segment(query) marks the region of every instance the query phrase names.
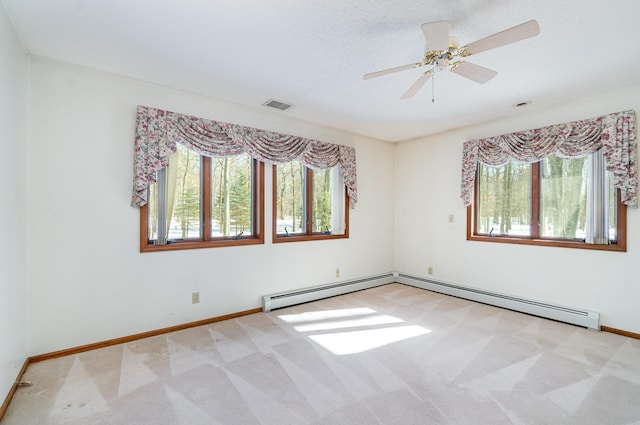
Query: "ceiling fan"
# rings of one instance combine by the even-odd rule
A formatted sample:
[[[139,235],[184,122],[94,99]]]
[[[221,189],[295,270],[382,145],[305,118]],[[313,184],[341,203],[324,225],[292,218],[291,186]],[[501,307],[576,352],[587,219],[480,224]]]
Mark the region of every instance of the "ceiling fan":
[[[449,36],[450,22],[446,21],[439,21],[421,24],[421,28],[427,43],[427,50],[422,61],[366,74],[363,78],[368,79],[389,74],[396,72],[430,65],[432,67],[421,75],[400,98],[407,99],[413,97],[437,71],[447,70],[481,84],[486,83],[497,75],[496,71],[462,60],[471,55],[533,37],[539,33],[539,25],[534,19],[524,23],[481,39],[459,48],[458,38]]]

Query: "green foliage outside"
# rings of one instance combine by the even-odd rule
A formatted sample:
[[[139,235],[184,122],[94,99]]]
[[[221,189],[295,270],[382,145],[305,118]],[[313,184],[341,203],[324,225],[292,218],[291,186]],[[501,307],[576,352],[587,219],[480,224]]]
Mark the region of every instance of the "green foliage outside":
[[[518,162],[513,162],[497,168],[480,165],[479,171],[478,218],[478,229],[479,233],[503,234],[529,234],[528,228],[531,218],[531,208],[530,203],[531,187],[530,164]]]
[[[252,231],[252,161],[247,154],[226,158],[211,158],[211,218],[212,236],[234,236],[239,234],[250,235]],[[201,168],[202,160],[200,155],[178,144],[177,154],[171,155],[166,173],[167,179],[167,194],[166,198],[168,231],[168,239],[177,239],[200,238],[202,229],[201,194]],[[149,211],[149,238],[155,240],[158,236],[158,201],[157,184],[150,186]]]
[[[311,220],[313,232],[323,232],[331,231],[332,195],[332,170],[313,170],[311,189],[311,211],[305,211],[306,168],[299,162],[295,161],[287,164],[279,165],[277,169],[277,233],[298,233],[306,231],[305,220],[308,213]],[[252,160],[247,154],[223,158],[211,158],[211,220],[212,236],[223,236],[250,235],[252,231],[253,210],[252,205]],[[201,189],[201,167],[202,161],[200,155],[179,145],[177,153],[171,156],[167,170],[167,221],[168,239],[184,239],[201,237],[202,224]],[[149,211],[149,239],[158,238],[158,201],[157,184],[150,186]]]
[[[550,237],[571,238],[579,237],[577,230],[581,229],[583,234],[586,223],[586,206],[587,198],[586,191],[587,157],[572,159],[565,159],[551,156],[542,161],[541,202],[541,235]]]
[[[567,159],[551,156],[541,161],[540,192],[540,232],[543,237],[578,239],[584,237],[587,213],[587,169],[588,157]],[[479,233],[510,235],[530,235],[531,213],[531,164],[512,162],[500,167],[479,166],[478,180],[478,222],[477,229]]]
[[[278,195],[277,199],[278,233],[296,233],[305,231],[304,220],[304,192],[305,182],[304,167],[300,162],[294,161],[289,163],[277,166],[277,185]]]
[[[326,169],[322,170],[313,170],[313,230],[315,232],[326,232],[331,230],[331,210],[332,193],[331,180],[331,169]]]
[[[318,170],[313,170],[311,174],[312,178],[310,195],[311,197],[311,211],[305,211],[305,204],[306,196],[305,191],[306,183],[305,174],[306,169],[298,160],[290,163],[277,165],[277,233],[281,234],[306,232],[305,220],[308,213],[311,220],[313,232],[325,232],[331,230],[332,193],[331,178],[332,169]]]
[[[246,154],[236,156],[212,159],[212,180],[211,184],[212,192],[212,233],[223,236],[250,235],[252,228],[252,205],[251,178],[252,159]]]
[[[180,238],[185,239],[191,237],[200,237],[200,159],[199,155],[179,145],[177,163],[170,161],[170,168],[177,164],[177,178],[174,183],[171,178],[172,174],[170,170],[168,174],[169,178],[168,187],[170,191],[173,185],[175,189],[172,214],[168,219],[171,228],[175,229],[177,227],[180,231]],[[168,197],[170,203],[172,197],[171,192]],[[170,231],[169,234],[175,233]]]

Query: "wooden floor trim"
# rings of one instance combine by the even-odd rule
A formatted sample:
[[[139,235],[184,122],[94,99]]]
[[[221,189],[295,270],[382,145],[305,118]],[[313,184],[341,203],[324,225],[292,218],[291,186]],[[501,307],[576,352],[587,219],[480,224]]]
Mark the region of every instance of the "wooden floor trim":
[[[631,332],[614,328],[613,328],[606,326],[601,326],[600,329],[601,331],[608,332],[628,337],[635,339],[640,339],[640,334],[638,333]]]
[[[249,310],[201,320],[136,334],[103,341],[43,354],[33,356],[29,358],[30,363],[35,363],[47,360],[76,354],[92,350],[120,344],[130,342],[141,339],[168,333],[231,319],[261,312],[261,307]]]
[[[18,375],[15,381],[0,408],[0,420],[1,422],[15,393],[29,364],[29,357],[24,362],[22,367],[18,374]]]

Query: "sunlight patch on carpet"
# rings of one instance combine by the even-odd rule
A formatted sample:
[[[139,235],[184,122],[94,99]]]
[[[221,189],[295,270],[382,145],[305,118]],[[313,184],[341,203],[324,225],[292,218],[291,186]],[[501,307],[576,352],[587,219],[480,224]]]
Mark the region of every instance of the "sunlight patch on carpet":
[[[405,326],[346,332],[340,332],[309,336],[310,339],[319,344],[334,354],[339,355],[352,354],[359,353],[384,346],[393,343],[430,333],[431,331],[420,326],[414,325]]]
[[[351,308],[349,309],[327,310],[281,315],[278,318],[292,325],[295,330],[302,333],[307,332],[315,332],[361,328],[363,330],[322,333],[308,336],[308,338],[336,355],[354,354],[359,353],[411,338],[430,333],[429,329],[417,325],[397,326],[406,321],[390,315],[380,314],[376,310],[369,308]]]
[[[283,315],[279,315],[278,318],[290,324],[296,323],[311,322],[333,319],[373,314],[377,313],[376,310],[369,308],[348,308],[350,309],[324,310],[317,311]]]

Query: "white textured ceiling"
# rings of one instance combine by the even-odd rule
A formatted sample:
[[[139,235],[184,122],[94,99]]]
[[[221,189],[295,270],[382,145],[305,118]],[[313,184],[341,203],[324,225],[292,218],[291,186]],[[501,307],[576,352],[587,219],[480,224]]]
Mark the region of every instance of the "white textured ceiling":
[[[640,1],[636,0],[320,0],[1,0],[25,48],[32,54],[90,67],[257,108],[270,98],[295,105],[285,112],[272,112],[388,141],[400,141],[517,113],[640,83]],[[438,73],[434,79],[435,103],[431,103],[431,81],[412,99],[400,101],[400,97],[423,71],[415,69],[365,81],[362,74],[420,61],[427,47],[419,25],[443,19],[452,22],[451,32],[463,45],[532,19],[538,20],[541,30],[536,37],[469,57],[469,61],[498,71],[498,76],[483,86],[451,73]],[[511,104],[529,99],[532,105],[516,109]]]

